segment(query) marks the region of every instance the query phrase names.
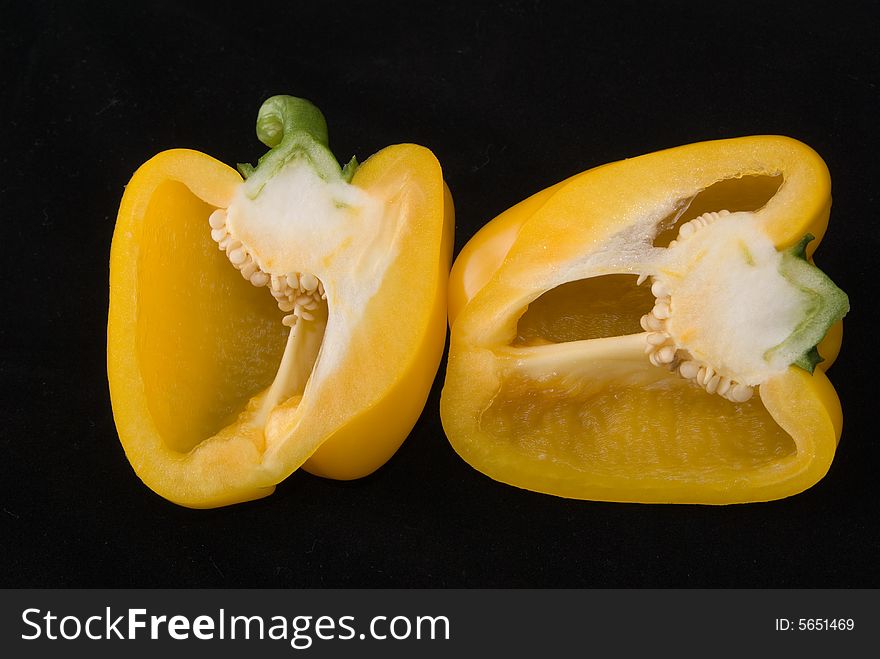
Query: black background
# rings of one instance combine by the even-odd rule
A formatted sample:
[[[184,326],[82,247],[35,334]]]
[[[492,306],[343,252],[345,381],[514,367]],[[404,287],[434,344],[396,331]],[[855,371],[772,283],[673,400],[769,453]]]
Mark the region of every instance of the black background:
[[[650,586],[879,586],[877,387],[866,381],[876,367],[874,262],[877,246],[878,15],[875,3],[823,10],[810,3],[552,3],[548,2],[444,3],[245,2],[223,8],[157,0],[149,3],[0,3],[0,202],[3,315],[0,325],[0,586],[439,586]],[[113,426],[105,370],[108,255],[115,215],[124,185],[137,166],[162,149],[190,146],[230,163],[254,160],[265,151],[253,136],[255,113],[265,96],[287,92],[311,99],[325,112],[337,157],[366,156],[393,142],[418,142],[434,150],[457,203],[457,250],[487,220],[530,194],[588,167],[680,144],[749,134],[782,133],[809,143],[825,158],[834,179],[832,225],[817,256],[822,266],[852,297],[843,350],[830,374],[844,405],[845,432],[827,478],[805,493],[779,502],[725,507],[629,505],[570,501],[514,489],[488,480],[457,457],[442,434],[438,411],[442,368],[423,415],[406,443],[387,465],[368,478],[346,484],[295,473],[268,499],[218,510],[193,511],[165,502],[140,483],[126,461]]]

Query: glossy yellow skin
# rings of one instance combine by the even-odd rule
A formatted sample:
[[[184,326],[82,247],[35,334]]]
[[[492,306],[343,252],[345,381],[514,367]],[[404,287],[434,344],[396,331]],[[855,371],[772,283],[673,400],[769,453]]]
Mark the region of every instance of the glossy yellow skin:
[[[474,467],[493,478],[522,488],[573,498],[610,501],[723,504],[777,499],[801,492],[822,478],[831,464],[843,425],[839,399],[824,373],[838,354],[843,333],[838,322],[818,348],[825,359],[812,375],[795,367],[763,384],[747,405],[727,402],[638,358],[644,342],[636,325],[632,335],[543,345],[522,343],[518,327],[530,304],[549,289],[540,283],[547,273],[559,271],[647,213],[661,218],[671,199],[686,199],[722,180],[746,176],[780,176],[784,183],[760,213],[765,230],[780,249],[795,243],[808,231],[818,238],[808,248],[814,251],[827,227],[830,208],[830,179],[823,161],[808,147],[787,137],[761,136],[690,145],[608,165],[582,173],[530,197],[489,223],[465,246],[452,269],[449,288],[450,352],[440,411],[444,428],[455,450]]]
[[[250,500],[271,494],[275,485],[301,466],[318,475],[348,480],[369,474],[387,461],[409,433],[424,405],[442,355],[445,337],[447,283],[454,225],[452,201],[432,152],[414,145],[397,145],[382,150],[360,166],[352,182],[397,210],[402,221],[401,244],[379,292],[370,302],[349,348],[349,357],[330,380],[312,388],[308,409],[322,412],[295,415],[266,434],[240,421],[248,402],[272,383],[288,334],[272,296],[246,282],[212,241],[207,219],[214,208],[227,208],[241,179],[237,172],[203,153],[174,149],[157,155],[136,171],[122,198],[111,250],[108,331],[108,377],[118,434],[131,465],[146,485],[165,498],[184,506],[206,508]]]

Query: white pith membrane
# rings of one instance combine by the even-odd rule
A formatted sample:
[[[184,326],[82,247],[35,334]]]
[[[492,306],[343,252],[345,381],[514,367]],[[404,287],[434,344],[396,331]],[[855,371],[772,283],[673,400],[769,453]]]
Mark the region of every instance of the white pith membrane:
[[[314,312],[322,300],[326,300],[326,294],[322,283],[312,274],[293,271],[282,274],[274,274],[264,271],[257,263],[251,250],[235,237],[227,225],[227,211],[223,209],[216,209],[209,218],[212,238],[225,253],[234,267],[255,287],[268,287],[282,312],[290,312],[281,319],[283,325],[294,328],[300,318],[306,321],[314,320]]]
[[[284,315],[278,320],[291,330],[272,386],[259,395],[259,406],[249,405],[242,420],[267,432],[282,425],[272,414],[286,401],[305,398],[307,386],[313,378],[324,379],[343,361],[349,338],[368,302],[378,290],[385,272],[394,255],[395,241],[388,241],[378,254],[380,243],[394,227],[394,222],[383,222],[382,205],[359,188],[342,181],[325,181],[305,159],[294,159],[263,186],[258,195],[252,199],[246,182],[239,187],[228,209],[217,209],[208,217],[212,237],[234,266],[254,287],[267,287]],[[290,409],[281,415],[289,418]],[[317,376],[319,363],[323,372]]]
[[[786,369],[793,360],[791,356],[773,350],[795,331],[809,303],[805,293],[780,273],[782,257],[768,237],[761,231],[753,213],[723,211],[706,213],[680,226],[677,236],[662,253],[652,276],[652,292],[656,299],[653,309],[641,318],[641,326],[647,333],[645,351],[651,363],[677,372],[711,393],[716,393],[734,402],[745,402],[753,395],[754,387]],[[642,274],[639,283],[648,277]]]

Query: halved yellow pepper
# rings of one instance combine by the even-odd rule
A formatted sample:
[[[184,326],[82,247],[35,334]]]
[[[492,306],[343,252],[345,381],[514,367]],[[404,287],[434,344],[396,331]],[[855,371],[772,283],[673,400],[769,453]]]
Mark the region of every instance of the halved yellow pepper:
[[[240,165],[247,178],[209,156],[190,150],[167,150],[143,164],[133,176],[122,199],[111,249],[108,336],[108,372],[114,416],[125,452],[138,476],[159,495],[187,507],[214,507],[263,497],[300,466],[314,474],[348,480],[371,473],[391,457],[410,431],[424,406],[442,354],[446,329],[446,286],[452,250],[453,206],[437,160],[427,148],[406,144],[387,147],[356,168],[356,160],[341,170],[329,154],[323,117],[310,103],[289,97],[273,97],[261,108],[257,134],[272,149],[255,168]]]
[[[830,179],[824,163],[812,149],[788,137],[760,136],[693,144],[599,167],[568,179],[525,200],[488,224],[465,246],[452,268],[449,295],[451,341],[440,415],[451,444],[464,460],[494,479],[526,489],[572,498],[625,502],[728,503],[771,500],[795,494],[815,484],[829,470],[842,429],[841,405],[824,372],[838,353],[847,297],[804,258],[805,233],[816,238],[807,248],[814,249],[824,233],[830,213]],[[816,345],[824,360],[813,372]],[[649,276],[653,286],[639,286]]]

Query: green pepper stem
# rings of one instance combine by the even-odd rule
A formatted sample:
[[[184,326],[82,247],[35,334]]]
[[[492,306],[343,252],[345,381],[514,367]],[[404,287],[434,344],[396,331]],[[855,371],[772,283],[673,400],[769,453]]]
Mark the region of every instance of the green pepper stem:
[[[777,352],[794,355],[793,364],[811,373],[822,358],[819,354],[816,346],[824,337],[832,325],[842,319],[849,309],[848,296],[840,289],[820,270],[806,259],[806,247],[815,237],[807,233],[802,240],[784,252],[779,273],[800,290],[807,300],[807,309],[804,317],[787,339],[767,352],[764,357],[769,360]]]
[[[246,179],[246,195],[253,200],[259,195],[266,183],[294,159],[305,159],[320,177],[327,181],[350,181],[353,173],[352,162],[343,170],[330,150],[327,126],[324,116],[316,106],[304,99],[283,95],[269,97],[262,105],[258,113],[256,131],[258,139],[271,149],[258,160],[256,167],[239,163],[238,169]]]
[[[258,139],[268,147],[275,148],[281,143],[284,137],[298,131],[302,131],[308,134],[317,142],[329,149],[329,141],[327,125],[324,116],[316,106],[307,100],[285,95],[278,95],[269,98],[263,103],[258,112],[256,131]]]

